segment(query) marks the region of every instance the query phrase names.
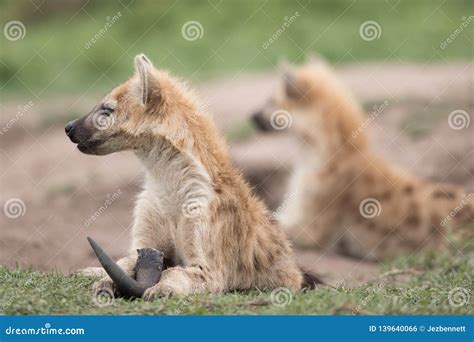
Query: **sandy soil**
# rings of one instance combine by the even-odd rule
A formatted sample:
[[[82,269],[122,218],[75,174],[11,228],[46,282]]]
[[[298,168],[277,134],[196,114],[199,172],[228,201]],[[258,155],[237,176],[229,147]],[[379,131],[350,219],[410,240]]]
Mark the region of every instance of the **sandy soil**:
[[[136,159],[129,152],[101,157],[86,156],[77,151],[64,134],[62,124],[67,122],[67,111],[86,113],[99,97],[76,96],[57,99],[33,100],[33,105],[24,114],[18,115],[18,106],[26,104],[30,100],[2,103],[0,127],[8,128],[0,137],[1,204],[5,207],[8,200],[18,197],[24,204],[17,219],[0,214],[0,264],[11,266],[18,264],[44,270],[56,269],[66,272],[97,264],[84,237],[91,234],[114,257],[124,256],[128,243],[134,197],[140,186],[142,170]],[[456,183],[474,190],[474,123],[459,131],[449,128],[447,117],[451,111],[458,109],[473,113],[473,64],[435,65],[391,65],[369,64],[339,68],[338,72],[362,102],[379,104],[387,100],[390,105],[369,126],[375,148],[395,164],[404,167],[425,178]],[[281,135],[260,135],[232,144],[231,149],[232,159],[254,186],[257,193],[265,199],[271,208],[277,208],[285,192],[284,183],[295,157],[294,143],[290,137]],[[259,74],[255,75],[239,75],[198,85],[199,92],[204,98],[203,105],[212,112],[219,127],[225,131],[237,126],[262,104],[275,85],[277,75]],[[350,285],[372,278],[378,270],[379,265],[318,252],[298,251],[297,255],[303,265],[322,274],[332,283],[344,282]],[[413,127],[423,127],[425,134],[413,135]],[[89,218],[101,211],[93,222]],[[45,120],[50,116],[55,118],[51,121]]]

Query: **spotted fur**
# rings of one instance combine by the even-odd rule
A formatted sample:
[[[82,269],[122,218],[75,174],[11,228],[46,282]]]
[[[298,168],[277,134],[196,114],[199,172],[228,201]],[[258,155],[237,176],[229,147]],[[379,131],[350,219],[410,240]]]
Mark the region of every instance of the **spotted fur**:
[[[343,86],[324,61],[318,60],[299,67],[286,66],[281,86],[265,107],[253,117],[258,126],[264,130],[270,130],[272,113],[278,110],[284,110],[291,114],[291,125],[286,129],[298,139],[301,154],[289,181],[288,192],[291,199],[281,211],[280,223],[298,247],[330,249],[362,259],[381,259],[416,251],[428,246],[438,247],[444,244],[448,230],[466,226],[472,237],[474,213],[473,194],[467,194],[460,188],[451,185],[430,183],[396,168],[374,153],[368,141],[364,119],[364,113],[352,96]],[[370,203],[377,205],[375,215],[370,212]]]

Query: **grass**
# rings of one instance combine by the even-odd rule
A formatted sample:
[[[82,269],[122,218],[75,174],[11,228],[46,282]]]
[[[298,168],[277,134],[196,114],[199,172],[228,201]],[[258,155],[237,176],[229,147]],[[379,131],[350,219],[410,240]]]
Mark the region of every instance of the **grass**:
[[[443,49],[441,45],[460,25],[471,9],[471,2],[464,0],[442,1],[420,0],[382,1],[368,0],[352,1],[338,0],[316,1],[294,1],[234,0],[199,2],[192,0],[177,0],[153,1],[149,0],[121,1],[45,1],[38,5],[31,2],[1,0],[0,24],[4,27],[9,21],[20,20],[26,28],[23,39],[12,41],[3,38],[0,53],[0,80],[2,97],[25,97],[42,98],[44,94],[63,92],[76,93],[103,91],[128,78],[132,69],[132,58],[137,53],[146,52],[159,67],[167,68],[194,82],[224,73],[268,69],[272,70],[281,56],[300,63],[310,53],[321,53],[335,63],[353,63],[376,60],[432,62],[457,59],[468,60],[472,58],[472,24],[463,30]],[[380,38],[369,41],[363,40],[359,33],[360,25],[367,21],[375,21],[380,27]],[[202,38],[192,41],[185,40],[182,35],[182,27],[188,21],[198,21],[202,27]],[[121,15],[89,48],[85,46],[119,11]],[[262,47],[275,33],[279,36],[266,48]],[[281,32],[285,20],[292,22]]]
[[[107,298],[93,298],[89,288],[95,279],[74,275],[67,276],[60,273],[47,273],[19,268],[11,269],[0,267],[0,306],[4,314],[13,315],[38,314],[121,315],[263,315],[301,315],[364,314],[413,315],[417,314],[436,315],[466,315],[472,313],[473,307],[471,298],[474,273],[473,263],[474,257],[472,240],[462,249],[454,246],[448,251],[443,253],[427,252],[421,255],[397,259],[388,265],[382,274],[375,280],[356,288],[348,288],[343,286],[319,288],[315,290],[293,294],[290,302],[284,301],[288,294],[282,291],[281,296],[274,296],[269,292],[252,291],[246,292],[235,292],[222,295],[201,294],[183,298],[175,298],[148,303],[141,300],[131,301],[119,298],[109,302]],[[272,303],[288,303],[280,307]],[[403,274],[403,281],[398,275]]]

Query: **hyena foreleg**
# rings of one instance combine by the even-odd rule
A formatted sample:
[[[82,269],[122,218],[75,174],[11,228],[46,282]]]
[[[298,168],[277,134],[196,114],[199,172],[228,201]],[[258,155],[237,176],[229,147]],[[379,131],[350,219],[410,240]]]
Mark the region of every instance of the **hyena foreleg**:
[[[178,267],[167,268],[162,274],[159,283],[145,291],[143,298],[149,301],[153,300],[159,297],[186,296],[195,293],[210,291],[205,273],[200,267],[194,266],[186,267],[176,266]]]
[[[184,266],[178,266],[169,268],[164,271],[158,284],[145,291],[144,300],[152,300],[158,297],[166,297],[179,295],[184,296],[200,292],[219,292],[223,290],[224,286],[218,271],[209,267],[211,263],[207,260],[203,251],[204,247],[209,244],[208,226],[206,220],[201,217],[195,220],[190,220],[178,234],[182,237],[182,245],[178,247],[183,256]]]

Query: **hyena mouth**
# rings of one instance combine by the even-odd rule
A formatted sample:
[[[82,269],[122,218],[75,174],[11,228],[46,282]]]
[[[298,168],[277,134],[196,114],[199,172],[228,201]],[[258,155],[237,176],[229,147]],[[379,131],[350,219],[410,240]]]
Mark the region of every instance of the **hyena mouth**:
[[[81,141],[77,142],[77,146],[78,150],[82,152],[82,153],[89,154],[93,155],[98,153],[98,150],[101,144],[101,142],[97,140],[93,141]]]
[[[85,128],[83,125],[84,118],[69,122],[65,127],[65,131],[71,142],[75,144],[80,151],[87,154],[97,154],[95,152],[102,143],[100,140],[95,140],[91,138],[93,134],[92,130]]]
[[[94,154],[94,146],[89,143],[85,143],[80,142],[77,144],[77,148],[83,153],[88,154]]]

